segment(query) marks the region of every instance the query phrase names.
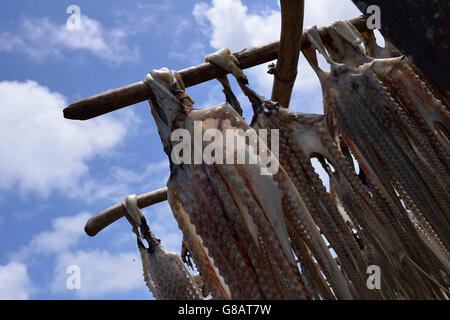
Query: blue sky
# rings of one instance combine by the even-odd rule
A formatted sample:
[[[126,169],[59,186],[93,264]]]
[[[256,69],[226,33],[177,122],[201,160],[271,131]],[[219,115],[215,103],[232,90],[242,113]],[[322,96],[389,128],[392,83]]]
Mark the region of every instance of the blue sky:
[[[165,67],[177,70],[201,63],[206,55],[226,46],[235,52],[247,47],[265,44],[278,39],[280,30],[280,13],[277,1],[206,0],[188,1],[109,0],[83,1],[48,0],[44,1],[19,0],[0,3],[0,299],[152,299],[151,295],[145,286],[135,240],[128,222],[122,219],[91,239],[83,233],[84,224],[90,216],[120,201],[129,194],[140,194],[165,186],[169,173],[169,167],[147,103],[143,103],[85,122],[65,120],[62,115],[63,108],[75,101],[104,91],[142,80],[150,70]],[[350,0],[306,0],[305,26],[330,24],[333,20],[354,18],[360,14]],[[301,112],[322,113],[320,84],[302,56],[299,68],[299,76],[293,93],[292,108]],[[144,210],[151,228],[167,249],[179,252],[182,238],[166,202]],[[196,108],[208,107],[224,101],[218,82],[212,81],[186,90],[196,101]],[[266,74],[267,64],[246,71],[252,87],[265,96],[270,96],[273,78]],[[66,286],[68,265],[79,265],[81,270],[81,290],[68,290]],[[68,30],[66,9],[71,5],[79,5],[82,16],[80,30]],[[251,119],[251,110],[239,90],[233,86],[243,106],[246,119]]]

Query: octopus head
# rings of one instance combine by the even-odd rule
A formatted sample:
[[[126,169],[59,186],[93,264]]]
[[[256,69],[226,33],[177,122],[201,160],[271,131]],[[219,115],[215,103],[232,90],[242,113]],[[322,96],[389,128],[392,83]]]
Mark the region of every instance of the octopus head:
[[[144,81],[148,85],[152,92],[151,98],[150,99],[151,111],[154,118],[166,153],[170,154],[172,144],[170,139],[176,120],[180,113],[182,113],[185,107],[191,107],[193,102],[191,98],[184,93],[184,86],[180,77],[179,74],[173,71],[164,68],[159,70],[155,70],[148,74]]]

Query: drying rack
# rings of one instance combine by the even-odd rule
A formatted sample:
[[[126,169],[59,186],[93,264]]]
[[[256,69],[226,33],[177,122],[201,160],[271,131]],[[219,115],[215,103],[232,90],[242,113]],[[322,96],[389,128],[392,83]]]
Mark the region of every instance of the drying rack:
[[[307,48],[311,45],[303,32],[304,0],[291,1],[287,0],[281,0],[281,32],[280,41],[257,47],[248,48],[232,54],[238,59],[241,70],[277,60],[274,70],[274,81],[271,100],[278,102],[281,106],[289,107],[293,86],[296,79],[300,52],[302,48]],[[64,109],[64,118],[72,120],[87,120],[151,99],[153,94],[151,90],[142,80],[133,84],[99,94],[76,102]],[[211,63],[207,62],[178,71],[186,87],[191,87],[228,74],[225,70]],[[89,219],[85,226],[85,232],[90,236],[94,236],[102,230],[127,214],[122,204],[117,204],[102,211]],[[138,205],[141,209],[167,200],[167,188],[162,188],[138,196]],[[360,33],[369,30],[364,16],[348,20]],[[324,43],[333,41],[328,35],[327,30],[331,26],[327,26],[318,29]]]

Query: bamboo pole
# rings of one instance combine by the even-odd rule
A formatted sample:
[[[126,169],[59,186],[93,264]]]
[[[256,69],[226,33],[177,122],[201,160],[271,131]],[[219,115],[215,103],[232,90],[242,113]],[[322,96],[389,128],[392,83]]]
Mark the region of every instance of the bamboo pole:
[[[297,75],[298,64],[301,47],[301,37],[303,29],[304,9],[304,0],[280,0],[282,18],[281,33],[279,45],[279,50],[277,63],[274,75],[274,80],[271,99],[278,102],[282,106],[288,108],[290,101],[293,88]]]
[[[92,237],[99,233],[102,230],[119,219],[123,217],[126,213],[125,209],[121,203],[106,209],[94,216],[89,219],[85,226],[85,230],[86,234]],[[137,203],[139,208],[144,208],[167,200],[167,188],[163,188],[147,193],[138,196]]]
[[[136,83],[100,94],[74,103],[64,110],[64,117],[68,119],[77,120],[86,120],[135,104],[150,99],[152,93],[142,80]],[[234,53],[238,60],[242,69],[250,68],[277,59],[280,43],[275,42],[264,46],[246,49],[240,52]],[[222,68],[210,63],[202,63],[202,64],[179,71],[186,87],[190,87],[216,78],[227,74]],[[348,21],[361,32],[367,31],[366,19],[362,16]],[[332,41],[326,33],[326,28],[321,28],[318,30],[324,43]],[[301,39],[301,47],[306,48],[311,46],[304,33]]]

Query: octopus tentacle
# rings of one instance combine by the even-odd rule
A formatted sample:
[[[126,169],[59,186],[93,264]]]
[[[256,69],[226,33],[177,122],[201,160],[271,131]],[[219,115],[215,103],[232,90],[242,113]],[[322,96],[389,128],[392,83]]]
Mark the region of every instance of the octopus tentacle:
[[[376,142],[381,150],[387,155],[388,151],[383,151],[383,148],[390,146],[392,147],[392,142],[387,141],[386,145],[385,145],[383,140],[379,139],[379,138],[375,132],[371,132],[371,136]],[[391,165],[393,165],[394,170],[399,170],[398,175],[405,171],[401,166],[400,164],[396,164],[396,159],[392,159],[394,160],[391,160]],[[409,180],[407,175],[405,178],[407,182],[411,184],[414,183],[413,180]],[[370,129],[372,128],[371,127],[370,124],[367,128],[369,132],[374,131]],[[397,153],[401,158],[402,156],[398,150]],[[354,112],[358,112],[356,109]],[[371,120],[372,124],[374,124],[373,120],[372,122]],[[400,218],[403,215],[399,215]],[[385,159],[386,163],[387,159]],[[417,183],[417,179],[415,182]],[[422,199],[426,200],[423,198],[422,198]],[[404,242],[407,243],[407,241]]]
[[[280,142],[282,150],[280,159],[283,169],[286,165],[287,174],[295,181],[303,177],[307,178],[307,174],[300,169],[300,161],[295,158],[285,161],[286,153],[289,149],[285,148],[289,143],[289,137],[283,137],[283,130],[280,137]],[[330,266],[335,263],[330,258],[323,255],[324,250],[319,248],[324,245],[322,240],[318,247],[312,247],[312,250],[322,267],[329,278],[335,277]],[[321,205],[317,206],[310,201],[318,202],[313,195],[314,191],[305,191],[301,183],[297,182],[297,189],[304,205],[310,210],[317,213],[317,208],[322,208],[319,210],[324,210]],[[328,230],[327,233],[333,241],[339,252],[341,252],[341,246],[344,241],[340,242],[334,237],[334,233],[328,228],[327,224],[321,221],[319,215],[312,213],[322,226],[323,229]],[[306,220],[302,222],[301,219],[294,219],[294,221],[289,221],[295,216],[289,215],[287,216],[288,223],[293,223],[294,226],[297,226],[296,229],[300,234],[304,234],[303,230],[307,230],[303,223],[311,223]],[[269,128],[279,128],[279,126],[270,124],[270,119],[264,119],[264,124],[255,124],[259,121],[255,120],[254,127]],[[299,206],[296,204],[290,204],[287,210],[291,210]],[[309,242],[318,240],[308,240],[307,235],[305,240],[309,246],[313,245]],[[326,217],[331,224],[335,223],[328,218],[328,213],[326,213],[322,218]],[[316,231],[316,226],[310,229]],[[286,207],[283,207],[286,215]],[[345,260],[345,254],[341,257]],[[293,172],[300,173],[300,175],[297,175]],[[288,196],[284,199],[290,200]],[[339,284],[333,283],[336,287]],[[292,150],[291,155],[295,153]],[[328,265],[326,261],[330,261]],[[349,273],[351,273],[351,269],[349,269]],[[286,191],[290,189],[286,189]],[[286,202],[290,203],[290,201]]]
[[[448,204],[444,196],[439,196],[439,188],[432,184],[434,180],[430,175],[420,177],[426,169],[417,158],[413,160],[414,154],[406,147],[401,149],[396,147],[397,141],[402,141],[402,136],[393,125],[392,127],[393,133],[397,140],[389,139],[387,135],[383,141],[379,139],[381,152],[380,155],[384,157],[384,163],[389,164],[393,169],[394,175],[401,179],[403,187],[410,195],[416,199],[417,205],[421,207],[421,212],[434,212],[435,214],[430,214],[430,218],[434,219],[439,219],[445,226],[447,221],[443,221]],[[379,119],[386,119],[379,109],[375,111]],[[397,156],[388,158],[385,155],[394,153]],[[409,164],[409,170],[405,169],[404,164]],[[376,124],[369,115],[370,122],[375,125]],[[373,102],[369,101],[368,106],[374,106]],[[392,121],[391,117],[387,116],[388,121]],[[371,134],[376,138],[377,132]],[[405,146],[404,141],[401,145]],[[430,185],[427,189],[426,184]],[[382,148],[386,145],[386,149]]]
[[[293,181],[311,213],[314,219],[329,241],[334,250],[337,252],[340,262],[343,266],[346,273],[349,274],[353,284],[358,287],[360,294],[368,290],[363,290],[363,282],[362,275],[365,271],[367,267],[362,258],[361,254],[354,238],[351,234],[336,206],[327,192],[320,179],[316,173],[308,157],[301,148],[302,143],[299,143],[297,134],[294,130],[291,135],[282,132],[280,141],[282,154],[280,161]],[[281,128],[286,125],[289,129],[292,124],[305,128],[311,125],[310,132],[315,130],[315,126],[320,126],[324,119],[322,115],[315,119],[308,118],[297,115],[291,122],[284,120],[283,126],[279,123],[271,125]],[[284,109],[281,109],[277,118],[281,123]],[[271,122],[275,120],[272,116]]]
[[[295,229],[293,224],[289,223],[287,227],[292,240],[292,245],[296,255],[298,257],[302,270],[302,274],[306,279],[305,284],[309,290],[315,293],[314,297],[317,299],[335,300],[336,298],[330,288],[313,259],[311,253],[304,242],[301,236]],[[283,199],[283,205],[288,215],[294,211],[290,206],[287,200]],[[295,218],[288,216],[288,220],[291,220]]]
[[[219,178],[221,174],[218,168],[208,167],[207,172],[211,176],[216,192],[219,194],[221,206],[227,206],[226,214],[229,220],[232,224],[238,238],[241,243],[246,243],[248,246],[248,258],[251,262],[255,271],[248,274],[251,278],[250,281],[257,283],[259,288],[260,283],[257,279],[262,279],[261,283],[270,283],[270,275],[266,269],[258,267],[264,264],[264,261],[258,253],[257,243],[251,237],[248,232],[246,232],[245,222],[239,213],[239,209],[228,190],[226,182]],[[268,286],[262,286],[262,291],[268,296],[277,296],[277,292],[273,291],[267,292],[272,287]]]
[[[277,174],[276,173],[275,178],[282,190],[284,199],[288,199],[291,205],[288,207],[297,211],[298,203],[291,204],[294,202],[300,201],[303,208],[306,209],[304,212],[297,212],[296,214],[302,218],[297,219],[298,224],[297,229],[308,229],[308,234],[304,235],[305,239],[321,265],[335,289],[341,297],[351,298],[349,288],[345,282],[343,275],[338,269],[335,262],[331,257],[329,252],[320,236],[314,223],[310,220],[311,218],[302,199],[293,187],[292,184],[286,184],[286,180],[281,181],[280,177],[277,178]],[[244,92],[249,98],[254,106],[254,101],[258,101],[262,98],[257,95],[251,90],[240,83]],[[268,107],[264,107],[260,108],[254,108],[254,110],[264,110],[268,112]],[[249,205],[251,209],[257,209],[261,207],[253,205]],[[240,189],[245,188],[245,184],[240,184],[237,193]],[[286,207],[283,207],[284,215],[290,217],[286,212]],[[227,66],[222,66],[221,63],[215,63],[227,70]],[[280,168],[283,173],[284,170]],[[307,202],[309,199],[305,199]]]
[[[350,299],[351,295],[342,274],[337,267],[322,239],[317,228],[313,222],[311,216],[304,214],[308,212],[306,206],[296,190],[290,190],[289,181],[283,180],[282,177],[275,175],[275,178],[286,195],[286,199],[290,206],[290,209],[295,211],[288,217],[295,218],[291,220],[287,223],[292,223],[297,232],[301,234],[305,242],[313,253],[316,258],[323,269],[326,276],[339,298]],[[298,209],[302,210],[300,213]]]
[[[193,259],[207,289],[206,291],[211,292],[212,298],[220,300],[227,300],[232,299],[231,293],[229,288],[225,283],[222,276],[214,265],[213,261],[209,254],[208,250],[204,245],[202,240],[195,231],[195,227],[190,221],[189,215],[185,209],[182,201],[178,199],[178,192],[176,191],[168,193],[168,200],[175,218],[178,222],[178,226],[183,234],[186,245],[191,254]]]
[[[236,167],[231,167],[221,168],[222,175],[226,176],[225,180],[234,185],[240,187],[236,190],[236,194],[247,208],[249,214],[260,231],[263,236],[259,238],[260,245],[265,247],[270,245],[270,247],[276,246],[279,242],[277,240],[278,235],[272,230],[271,225],[267,223],[263,207],[259,203],[258,198],[254,196],[253,190],[247,187],[248,185],[245,181],[247,176],[245,167],[239,165]],[[269,257],[268,261],[273,271],[275,277],[280,277],[279,269],[284,275],[278,283],[284,290],[280,291],[287,297],[293,298],[296,296],[303,295],[304,288],[298,270],[293,261],[286,257],[285,250],[281,247],[268,250],[263,248],[259,248]]]
[[[407,103],[406,106],[411,107],[418,108],[419,112],[412,112],[416,116],[424,112],[420,104],[423,101],[428,100],[428,104],[439,104],[438,100],[434,99],[432,94],[421,81],[404,59],[391,60],[383,65],[382,61],[376,61],[364,55],[358,45],[360,41],[359,33],[355,30],[352,32],[338,32],[336,25],[329,32],[335,43],[339,44],[339,54],[334,54],[333,58],[339,62],[357,67],[364,62],[374,61],[372,70],[383,80],[383,84],[378,80],[381,89],[386,89],[385,85],[391,88],[390,92],[396,92],[399,97],[403,92],[403,100],[407,99],[406,91],[411,96],[419,94],[421,99],[414,98],[414,103]],[[448,177],[448,170],[444,170],[441,164],[437,163],[435,153],[428,148],[427,152],[422,152],[421,156],[433,159],[442,177]],[[370,42],[369,47],[375,50],[381,49],[377,45],[372,32],[363,36]],[[384,95],[388,96],[392,103],[388,103],[387,106],[397,106],[397,110],[391,112],[401,111],[396,101],[389,94],[387,90],[384,90]],[[422,149],[428,145],[428,141],[434,141],[431,139],[421,139],[421,143],[417,144],[416,147]],[[417,133],[409,136],[416,139],[422,135]],[[407,125],[404,125],[404,129],[409,130],[414,129]],[[448,156],[441,156],[441,159],[448,159]],[[442,147],[438,150],[445,152]],[[430,118],[423,114],[425,119]],[[395,55],[388,55],[385,57],[391,57]],[[374,55],[374,57],[379,57],[380,52],[378,55]],[[428,126],[422,126],[420,128],[425,128]],[[329,51],[330,55],[334,51]],[[414,92],[409,88],[414,88]],[[430,130],[428,130],[428,138]],[[450,180],[444,178],[445,181]],[[399,117],[400,121],[403,118]]]
[[[348,63],[347,68],[332,61],[328,53],[340,62],[346,62],[340,52],[356,46],[345,39],[339,39],[339,35],[334,36],[335,42],[326,53],[316,29],[311,29],[307,33],[313,45],[331,65],[331,71],[328,79],[323,79],[323,74],[318,74],[322,84],[324,93],[324,105],[332,112],[328,112],[329,123],[336,124],[344,139],[355,155],[372,182],[370,187],[377,191],[370,196],[361,198],[372,199],[371,203],[359,202],[359,206],[370,205],[367,217],[358,216],[357,210],[351,210],[354,217],[363,226],[362,231],[368,242],[368,248],[386,246],[386,257],[391,256],[391,267],[399,273],[398,257],[407,253],[424,268],[439,278],[438,271],[434,266],[440,265],[435,256],[420,238],[399,199],[407,199],[412,203],[407,206],[418,216],[423,215],[446,246],[448,239],[448,223],[446,215],[449,204],[449,196],[444,183],[440,178],[438,172],[445,173],[446,159],[439,144],[433,143],[429,133],[422,133],[420,126],[408,128],[408,122],[417,121],[409,116],[410,109],[403,109],[401,95],[392,96],[386,74],[401,77],[393,71],[405,69],[402,58],[380,60],[367,58],[368,62],[359,66],[353,62]],[[425,88],[417,83],[404,90],[411,98],[418,109],[423,109],[423,103],[440,105]],[[408,265],[419,279],[403,293],[410,295],[420,295],[420,287],[427,288],[431,283],[421,281],[421,275],[414,271],[415,265]],[[349,195],[341,193],[341,197],[344,203],[353,198],[351,188],[346,191]],[[384,230],[377,239],[371,234],[376,230]],[[422,145],[417,144],[417,139],[428,140]],[[392,222],[383,227],[382,223],[389,219]],[[374,199],[376,203],[375,210],[370,210]],[[428,292],[425,288],[424,296],[432,294],[433,290]],[[406,283],[412,280],[399,276]],[[413,137],[414,130],[418,131],[418,137]],[[390,235],[387,230],[394,231],[394,235]],[[427,149],[434,153],[425,154]],[[395,242],[395,238],[400,239],[400,243]],[[443,108],[431,107],[431,110]],[[426,118],[422,111],[421,117]],[[365,61],[363,56],[360,61]],[[381,211],[376,206],[382,207]]]
[[[247,288],[251,290],[256,287],[251,282],[252,277],[247,273],[252,267],[246,264],[247,259],[242,256],[242,249],[233,232],[225,218],[223,210],[215,193],[212,189],[209,181],[201,165],[195,171],[194,179],[199,182],[199,188],[194,189],[196,195],[195,200],[191,202],[192,208],[191,221],[196,227],[197,231],[204,241],[205,246],[211,251],[211,255],[216,266],[223,276],[225,281],[229,286],[234,299],[243,299],[246,297],[251,297],[255,299],[261,298],[261,294],[257,291],[251,294],[247,290]],[[225,250],[215,250],[215,241],[211,234],[222,234],[229,240],[223,245]],[[244,286],[240,281],[232,281],[235,279],[234,270],[238,270],[238,278],[249,277],[249,286]]]

